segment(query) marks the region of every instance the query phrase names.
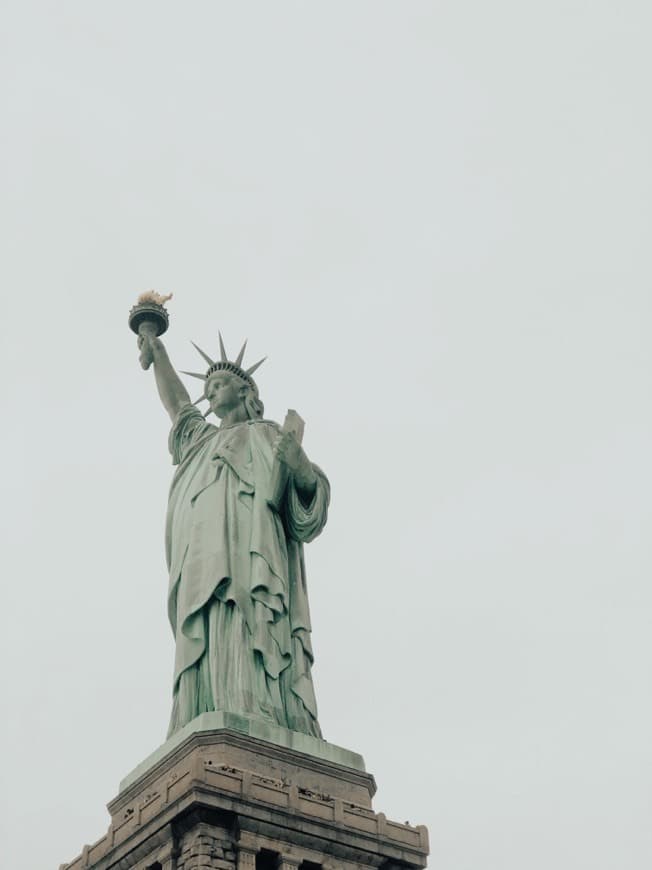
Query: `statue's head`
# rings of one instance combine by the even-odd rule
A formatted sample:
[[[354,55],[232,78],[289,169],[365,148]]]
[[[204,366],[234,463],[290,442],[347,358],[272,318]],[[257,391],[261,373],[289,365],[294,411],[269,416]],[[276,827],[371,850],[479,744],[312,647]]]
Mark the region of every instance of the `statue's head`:
[[[203,358],[210,364],[206,374],[183,372],[205,382],[204,396],[196,401],[208,400],[210,408],[208,413],[213,412],[221,419],[241,404],[244,409],[247,419],[261,419],[264,412],[264,406],[258,394],[258,388],[252,377],[253,372],[264,362],[265,357],[246,370],[241,367],[247,341],[242,347],[235,361],[228,360],[222,338],[220,333],[219,338],[221,357],[220,361],[214,361],[196,345],[194,345]]]
[[[218,418],[222,419],[230,412],[242,404],[244,408],[247,419],[261,419],[264,412],[264,406],[258,395],[257,388],[248,381],[229,371],[222,371],[218,370],[207,378],[204,392],[204,396],[208,400],[210,409]]]

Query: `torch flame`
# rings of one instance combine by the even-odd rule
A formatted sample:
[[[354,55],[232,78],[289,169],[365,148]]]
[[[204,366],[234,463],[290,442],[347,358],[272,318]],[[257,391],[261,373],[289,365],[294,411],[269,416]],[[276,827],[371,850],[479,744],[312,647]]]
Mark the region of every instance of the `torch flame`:
[[[139,295],[137,302],[140,304],[152,303],[163,306],[166,302],[172,298],[173,294],[162,295],[153,290],[149,290]]]

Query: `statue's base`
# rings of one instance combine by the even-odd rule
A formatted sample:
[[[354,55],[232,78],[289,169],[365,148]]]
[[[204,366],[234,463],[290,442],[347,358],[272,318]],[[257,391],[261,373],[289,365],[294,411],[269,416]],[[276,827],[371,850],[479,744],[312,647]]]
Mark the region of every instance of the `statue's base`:
[[[344,870],[375,867],[385,870],[425,868],[429,842],[426,828],[393,823],[370,807],[375,785],[360,756],[324,741],[229,714],[204,714],[170,739],[123,780],[119,794],[108,806],[112,821],[106,836],[82,852],[65,870],[107,870],[120,867],[147,870]]]
[[[183,746],[194,734],[210,734],[208,742],[220,736],[218,732],[235,732],[273,744],[283,749],[304,754],[324,762],[346,767],[364,774],[365,768],[363,757],[359,754],[332,744],[322,739],[289,730],[262,720],[228,712],[217,711],[202,713],[177,732],[142,762],[121,781],[119,788],[121,793],[173,752]]]

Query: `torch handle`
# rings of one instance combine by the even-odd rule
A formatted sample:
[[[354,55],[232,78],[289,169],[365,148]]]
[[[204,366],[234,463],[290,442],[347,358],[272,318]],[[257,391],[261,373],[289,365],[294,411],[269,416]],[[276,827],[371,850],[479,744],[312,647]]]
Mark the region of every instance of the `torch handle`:
[[[140,359],[141,367],[145,370],[149,369],[153,362],[153,355],[150,340],[155,339],[158,335],[158,331],[156,323],[152,321],[142,321],[138,327],[138,335],[143,338],[143,342],[139,359]]]

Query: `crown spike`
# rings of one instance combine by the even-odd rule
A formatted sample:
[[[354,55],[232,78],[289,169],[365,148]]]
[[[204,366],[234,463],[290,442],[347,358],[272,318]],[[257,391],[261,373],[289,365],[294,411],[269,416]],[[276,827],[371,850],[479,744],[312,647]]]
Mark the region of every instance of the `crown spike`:
[[[181,373],[190,376],[200,379],[204,381],[206,380],[206,376],[203,374],[185,371],[181,370]]]
[[[204,419],[206,419],[212,412],[212,408],[209,408],[203,415]]]
[[[200,402],[205,401],[207,400],[205,395],[203,395],[191,403],[195,406],[196,406],[200,404]]]
[[[221,362],[227,362],[228,359],[221,334],[221,332],[218,332],[220,349],[221,357]]]
[[[235,365],[240,366],[241,366],[245,351],[247,344],[247,339],[245,339],[244,343],[235,361]]]
[[[191,341],[191,343],[195,348],[198,352],[209,365],[214,365],[215,361],[210,358],[195,342]]]
[[[267,358],[266,356],[260,360],[252,366],[246,370],[246,374],[250,376],[252,375]]]

